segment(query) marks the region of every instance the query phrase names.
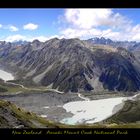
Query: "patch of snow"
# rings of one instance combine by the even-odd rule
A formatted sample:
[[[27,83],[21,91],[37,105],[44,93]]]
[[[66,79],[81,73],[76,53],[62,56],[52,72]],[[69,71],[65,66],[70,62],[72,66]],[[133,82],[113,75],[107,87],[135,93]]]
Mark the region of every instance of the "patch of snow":
[[[12,74],[2,70],[0,70],[0,78],[6,81],[10,80],[14,80],[14,78]]]
[[[42,107],[46,109],[51,108],[48,106],[44,106],[46,107]]]
[[[47,118],[47,115],[41,115],[41,117],[46,118]]]

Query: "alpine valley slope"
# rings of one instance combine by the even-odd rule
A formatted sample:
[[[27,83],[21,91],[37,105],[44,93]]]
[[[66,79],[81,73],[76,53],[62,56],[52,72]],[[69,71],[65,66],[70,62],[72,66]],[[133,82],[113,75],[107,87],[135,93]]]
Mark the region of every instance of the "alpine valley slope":
[[[0,100],[0,128],[58,128],[58,125],[53,123],[53,122],[46,120],[39,116],[34,113],[32,113],[23,109],[20,108],[14,104],[8,101],[2,100]]]
[[[95,38],[91,38],[87,40],[85,40],[89,43],[101,45],[107,45],[111,46],[115,48],[122,47],[134,53],[134,54],[137,58],[138,59],[140,60],[140,42],[132,41],[114,41],[108,38],[100,37],[101,38],[96,37]]]
[[[63,39],[53,38],[43,43],[37,40],[20,45],[17,45],[10,43],[0,41],[0,65],[5,69],[9,69],[10,72],[12,72],[16,80],[20,82],[24,85],[35,85],[48,87],[62,91],[66,92],[99,91],[107,90],[114,91],[136,91],[140,90],[140,64],[136,57],[130,52],[125,49],[120,47],[116,48],[109,46],[95,45],[86,41],[80,40],[76,38],[72,39]]]

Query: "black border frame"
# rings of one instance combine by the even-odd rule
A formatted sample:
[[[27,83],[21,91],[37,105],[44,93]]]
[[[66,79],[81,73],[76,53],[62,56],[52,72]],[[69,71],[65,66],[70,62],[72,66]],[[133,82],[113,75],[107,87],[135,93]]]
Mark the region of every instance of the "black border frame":
[[[21,0],[23,1],[17,0],[10,0],[6,1],[2,0],[4,1],[0,1],[0,8],[140,8],[140,1],[138,0],[38,0],[40,1],[34,0]],[[62,134],[65,130],[75,131],[81,131],[81,129],[83,130],[83,128],[82,128],[76,129],[71,129],[65,128],[67,129],[0,129],[0,136],[4,137],[4,138],[8,136],[15,138],[16,137],[20,138],[24,138],[28,136],[37,137],[37,138],[40,137],[44,136],[46,137],[50,137],[54,136],[58,138],[59,137],[65,136],[70,138],[74,136],[75,137],[79,137],[79,136],[84,138],[88,136],[89,137],[93,137],[104,136],[102,137],[109,136],[114,136],[116,137],[121,136],[125,136],[125,137],[132,134],[135,135],[140,134],[140,129],[119,129],[121,128],[115,129],[107,129],[109,128],[101,129],[92,128],[94,129],[88,129],[90,131],[98,130],[99,131],[111,131],[115,130],[115,131],[119,130],[122,131],[126,131],[129,133],[126,135],[108,135],[104,134],[94,135],[84,135],[80,134],[72,135],[65,135],[61,134],[55,135],[46,135],[46,131],[48,130],[57,131],[61,130],[62,132]],[[42,131],[42,134],[40,135],[22,135],[24,134],[18,135],[14,135],[12,134],[13,130],[21,131],[22,134],[24,130],[31,131],[31,130],[36,131]]]
[[[10,0],[4,1],[1,0],[0,3],[0,8],[140,8],[140,1],[138,0]]]

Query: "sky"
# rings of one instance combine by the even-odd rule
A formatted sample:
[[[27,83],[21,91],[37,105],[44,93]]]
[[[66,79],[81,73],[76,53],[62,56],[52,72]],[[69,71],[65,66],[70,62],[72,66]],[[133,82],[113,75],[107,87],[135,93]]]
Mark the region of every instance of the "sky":
[[[75,9],[50,8],[42,9],[44,8],[20,9],[16,8],[16,9],[13,8],[9,9],[0,9],[0,41],[6,41],[11,42],[20,40],[33,41],[35,38],[43,42],[47,40],[55,37],[60,38],[74,38],[87,39],[97,37],[102,37],[109,38],[116,41],[135,41],[140,42],[140,9],[131,9],[133,8],[125,9],[118,9],[120,8],[112,9],[101,9],[97,8],[89,9],[79,9],[73,8]]]

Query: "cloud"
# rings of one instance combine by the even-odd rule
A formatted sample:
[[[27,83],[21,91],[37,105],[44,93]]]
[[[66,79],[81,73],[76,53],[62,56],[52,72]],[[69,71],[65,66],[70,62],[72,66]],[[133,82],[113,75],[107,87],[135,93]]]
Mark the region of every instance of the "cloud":
[[[84,29],[90,29],[94,27],[103,26],[109,26],[116,27],[121,27],[127,24],[127,25],[130,24],[131,21],[127,19],[127,18],[123,16],[118,13],[114,13],[111,9],[66,9],[65,12],[64,17],[66,21],[75,27],[76,27]]]
[[[12,35],[5,38],[4,40],[8,42],[10,42],[22,40],[26,40],[27,39],[26,36],[21,35],[19,34],[15,34],[17,35]]]
[[[140,24],[138,24],[136,25],[131,27],[128,32],[127,37],[128,35],[130,40],[131,39],[133,41],[140,41]]]
[[[10,25],[9,28],[9,30],[14,32],[20,30],[18,28],[12,25]]]
[[[132,41],[140,41],[140,25],[135,25],[137,26],[131,27],[131,30],[130,28],[128,33],[128,31],[120,30],[122,31],[114,31],[114,30],[110,28],[103,30],[95,28],[93,28],[89,30],[85,29],[67,28],[64,30],[60,31],[60,34],[64,36],[66,38],[76,38],[87,39],[95,37],[100,37],[98,38],[102,37],[109,38],[115,41],[127,41],[125,40]]]
[[[9,42],[20,41],[18,40],[26,41],[24,40],[29,41],[30,41],[30,42],[36,39],[42,42],[44,42],[52,38],[56,38],[55,37],[59,38],[63,38],[63,36],[58,37],[60,36],[57,35],[49,36],[50,37],[44,36],[26,36],[19,34],[15,34],[17,35],[12,35],[2,39],[3,40]]]
[[[115,12],[111,9],[66,9],[63,15],[59,16],[60,18],[58,19],[61,24],[63,24],[61,27],[60,32],[59,32],[61,36],[63,36],[66,38],[73,38],[77,37],[82,39],[86,39],[96,37],[102,37],[109,38],[113,40],[119,40],[126,41],[124,40],[133,41],[140,41],[140,24],[134,25],[133,20],[126,17],[118,12]]]
[[[50,39],[55,38],[61,38],[59,39],[63,38],[63,36],[53,35],[48,37],[44,36],[35,36],[30,38],[29,40],[32,41],[36,39],[42,42],[44,42]]]
[[[48,37],[42,36],[34,36],[36,37],[32,37],[28,40],[31,41],[36,40],[36,39],[42,42],[46,41],[47,39],[48,41]]]
[[[97,29],[86,30],[82,29],[84,30],[78,29],[68,28],[66,29],[61,31],[60,33],[66,38],[83,38],[88,37],[94,35],[98,36],[102,34],[102,32],[101,31]]]
[[[115,40],[122,39],[122,35],[121,37],[119,32],[114,32],[110,29],[103,30],[99,29],[93,28],[89,30],[84,30],[86,29],[80,30],[82,29],[77,29],[67,28],[67,29],[60,32],[65,38],[79,38],[84,39],[93,38],[94,36],[98,37],[102,37],[103,36],[107,38],[111,38],[111,39]],[[117,39],[116,38],[117,36]]]
[[[1,25],[0,23],[0,28],[11,31],[11,32],[15,32],[19,30],[16,26],[12,25]]]
[[[88,29],[92,27],[95,27],[100,25],[104,22],[105,23],[110,15],[112,14],[112,11],[107,9],[67,9],[65,12],[65,17],[66,21],[72,24],[81,28]]]
[[[37,24],[29,23],[23,26],[24,31],[25,30],[35,30],[39,27],[38,26]]]

